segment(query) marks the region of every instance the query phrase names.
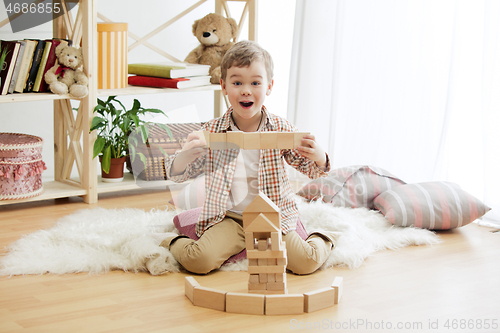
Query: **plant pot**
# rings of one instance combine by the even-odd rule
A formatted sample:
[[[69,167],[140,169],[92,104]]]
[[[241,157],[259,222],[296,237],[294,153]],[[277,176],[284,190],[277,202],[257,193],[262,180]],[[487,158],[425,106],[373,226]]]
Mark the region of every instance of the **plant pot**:
[[[126,158],[127,157],[123,157],[119,158],[111,158],[111,161],[109,173],[104,172],[104,170],[102,170],[102,162],[101,165],[101,171],[102,181],[105,182],[120,182],[123,180],[124,170],[124,166]],[[99,157],[100,163],[102,160],[102,156]]]

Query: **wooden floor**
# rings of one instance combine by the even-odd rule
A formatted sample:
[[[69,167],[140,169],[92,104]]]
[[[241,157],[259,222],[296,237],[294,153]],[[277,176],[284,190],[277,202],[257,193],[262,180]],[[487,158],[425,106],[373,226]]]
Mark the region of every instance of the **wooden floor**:
[[[232,314],[193,306],[184,295],[184,278],[188,273],[174,273],[161,276],[152,276],[146,273],[135,274],[117,271],[95,276],[85,274],[0,277],[0,332],[240,332],[287,332],[300,330],[330,332],[500,332],[500,233],[492,233],[493,229],[471,224],[457,230],[438,233],[445,242],[434,246],[410,247],[397,251],[384,251],[376,253],[359,268],[354,270],[339,268],[320,271],[308,276],[288,275],[289,293],[302,293],[329,286],[336,275],[344,277],[344,294],[339,305],[309,314],[284,316],[264,316]],[[78,209],[94,207],[114,208],[133,207],[148,210],[152,208],[164,208],[168,197],[165,190],[148,190],[101,196],[98,204],[89,206],[78,198],[5,206],[0,207],[0,252],[5,253],[4,247],[24,234],[51,227],[57,219]],[[204,286],[231,291],[246,292],[247,272],[215,272],[205,276],[196,276],[197,281]]]

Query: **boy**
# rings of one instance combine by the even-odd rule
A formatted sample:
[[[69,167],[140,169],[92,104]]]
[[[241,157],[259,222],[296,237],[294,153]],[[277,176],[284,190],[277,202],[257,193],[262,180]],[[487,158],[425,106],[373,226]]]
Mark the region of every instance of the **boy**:
[[[235,149],[217,150],[206,150],[204,143],[195,133],[190,133],[186,144],[180,152],[168,158],[166,162],[166,174],[170,180],[181,182],[205,172],[206,199],[196,227],[199,238],[198,242],[182,236],[169,236],[160,245],[169,249],[176,260],[186,269],[194,273],[204,274],[220,267],[229,257],[242,251],[245,247],[245,237],[241,219],[227,217],[227,210],[240,214],[260,190],[267,195],[280,209],[283,239],[286,243],[288,262],[287,269],[297,274],[309,274],[318,269],[328,257],[335,244],[337,235],[335,233],[319,232],[311,234],[305,242],[295,231],[298,213],[283,161],[312,178],[324,176],[330,167],[327,155],[315,141],[314,135],[307,135],[302,141],[302,145],[295,150],[286,149],[246,150]],[[270,55],[255,42],[241,41],[228,50],[222,61],[221,68],[221,85],[223,93],[228,96],[231,107],[224,115],[205,124],[203,129],[211,132],[222,133],[229,131],[258,132],[267,131],[294,132],[296,128],[284,119],[269,113],[263,105],[266,96],[270,95],[273,85],[273,63]]]

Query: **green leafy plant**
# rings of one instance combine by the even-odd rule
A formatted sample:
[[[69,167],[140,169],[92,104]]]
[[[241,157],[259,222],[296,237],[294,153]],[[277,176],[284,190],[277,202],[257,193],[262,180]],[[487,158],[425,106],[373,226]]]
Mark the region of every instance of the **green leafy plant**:
[[[90,131],[97,130],[97,136],[93,149],[93,158],[101,154],[102,158],[102,167],[105,172],[109,173],[111,158],[118,158],[126,156],[130,153],[131,160],[134,161],[136,154],[136,148],[139,143],[138,137],[142,139],[142,143],[146,144],[149,134],[148,126],[152,124],[158,126],[166,131],[168,135],[172,138],[172,134],[168,126],[163,124],[147,122],[139,117],[148,114],[161,114],[166,115],[162,110],[151,108],[143,108],[138,100],[134,99],[132,109],[128,110],[115,96],[111,96],[105,101],[98,99],[98,103],[94,109],[94,114],[96,114],[92,120]],[[146,161],[145,156],[139,156],[145,165]],[[167,155],[164,151],[160,148],[163,154]]]

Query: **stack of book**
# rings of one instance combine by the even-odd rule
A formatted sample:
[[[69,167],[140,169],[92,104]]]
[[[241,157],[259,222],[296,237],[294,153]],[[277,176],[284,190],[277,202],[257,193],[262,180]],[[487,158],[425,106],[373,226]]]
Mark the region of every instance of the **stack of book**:
[[[48,86],[44,80],[44,76],[47,71],[55,65],[56,61],[55,49],[59,44],[63,43],[71,45],[71,41],[60,39],[37,40],[25,39],[27,40],[7,41],[4,40],[0,41],[0,58],[4,59],[2,67],[0,69],[0,94],[3,95],[14,93],[39,92],[48,92]]]
[[[128,82],[130,85],[165,88],[174,88],[178,89],[202,86],[210,84],[209,65],[192,64],[172,62],[165,62],[161,63],[137,63],[128,65],[128,73],[133,75],[128,77]]]

